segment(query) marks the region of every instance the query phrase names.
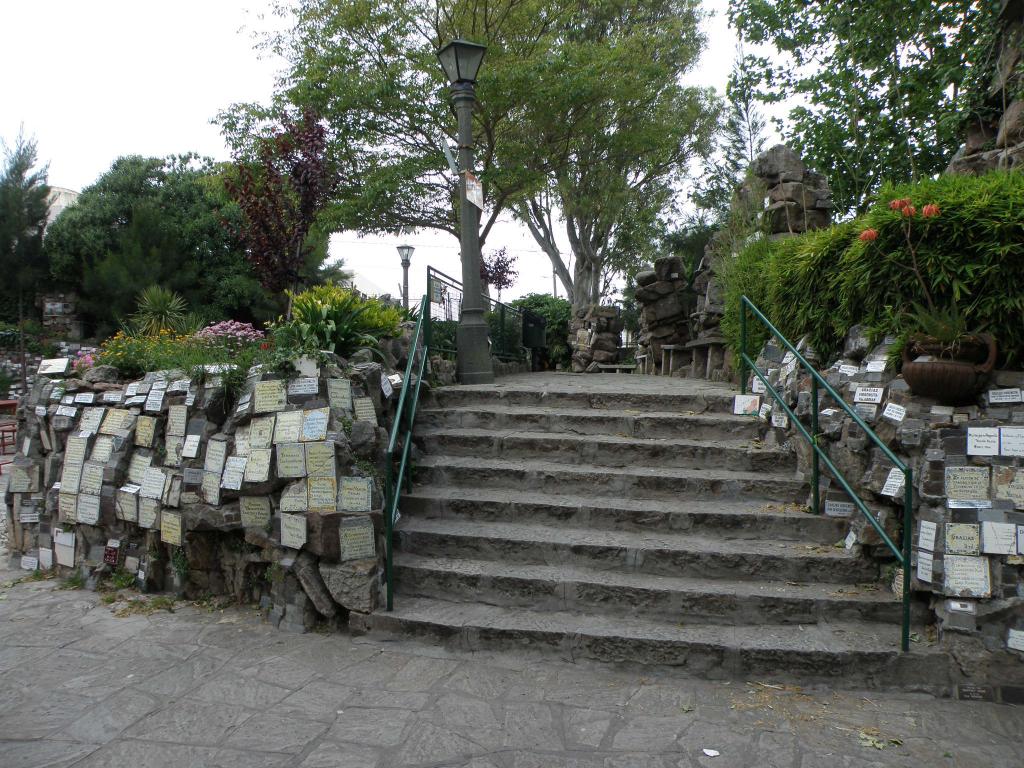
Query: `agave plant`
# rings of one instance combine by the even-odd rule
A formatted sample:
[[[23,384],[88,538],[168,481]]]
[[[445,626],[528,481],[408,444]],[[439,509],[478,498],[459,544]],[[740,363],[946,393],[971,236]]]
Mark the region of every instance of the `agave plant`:
[[[157,285],[152,285],[142,291],[137,299],[137,309],[132,318],[132,324],[138,332],[147,335],[155,335],[164,330],[176,331],[187,317],[188,307],[183,298],[175,292]]]

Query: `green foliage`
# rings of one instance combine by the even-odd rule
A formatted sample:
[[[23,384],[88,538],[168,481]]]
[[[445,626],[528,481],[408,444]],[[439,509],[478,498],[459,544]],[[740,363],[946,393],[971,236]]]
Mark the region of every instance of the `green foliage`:
[[[937,310],[928,309],[932,324],[949,323],[964,329],[983,329],[995,335],[1004,364],[1024,361],[1024,327],[1016,320],[1024,315],[1024,176],[1010,172],[996,172],[977,177],[950,175],[912,185],[884,186],[876,203],[859,219],[823,230],[773,242],[760,239],[741,250],[734,259],[723,258],[719,271],[726,297],[726,315],[721,325],[734,350],[739,346],[739,296],[745,292],[792,341],[806,335],[824,359],[836,355],[848,330],[855,324],[866,324],[878,338],[889,333],[902,336],[920,329],[921,317],[905,311],[926,299],[913,265],[903,216],[889,207],[890,201],[907,197],[919,212],[926,204],[937,205],[941,213],[914,230],[912,240],[924,285],[933,298]],[[748,324],[753,351],[764,340],[755,321]],[[875,240],[861,240],[859,234],[869,228],[877,233]]]
[[[271,354],[271,350],[262,350],[259,341],[242,344],[202,338],[186,334],[177,334],[166,330],[154,335],[119,332],[102,344],[97,355],[97,364],[112,365],[127,377],[138,376],[150,371],[163,370],[177,370],[185,372],[194,378],[200,377],[203,366],[228,364],[233,368],[223,374],[226,386],[229,379],[243,378],[251,365],[264,362]]]
[[[345,357],[362,348],[375,349],[383,338],[396,336],[402,317],[402,310],[374,299],[364,299],[354,292],[334,284],[326,284],[312,287],[298,294],[290,294],[292,301],[292,317],[290,321],[281,320],[275,327],[275,341],[279,347],[326,350]]]
[[[189,563],[187,555],[183,547],[173,547],[173,552],[171,558],[171,565],[178,577],[183,583],[186,579],[189,572]]]
[[[992,3],[963,0],[940,2],[936,0],[863,0],[859,2],[802,2],[795,0],[730,0],[729,16],[742,41],[756,47],[774,46],[774,52],[746,56],[740,75],[767,103],[793,102],[785,138],[802,153],[807,164],[828,176],[838,213],[864,212],[884,179],[905,183],[941,172],[958,147],[966,119],[987,121],[992,115],[985,103],[996,60],[992,47],[998,13]]]
[[[119,568],[111,574],[111,584],[115,590],[125,589],[133,587],[136,581],[136,576],[129,572]]]
[[[136,313],[132,316],[132,324],[140,333],[148,335],[156,334],[163,330],[179,331],[187,313],[187,306],[183,298],[175,292],[157,285],[151,285],[143,290],[138,296]]]
[[[931,338],[946,346],[951,346],[970,333],[966,319],[955,304],[943,308],[929,309],[917,302],[913,302],[911,310],[906,313],[906,328],[913,333],[918,333]]]
[[[553,365],[560,362],[566,370],[571,364],[571,350],[568,345],[569,327],[572,315],[572,305],[568,300],[547,294],[530,294],[511,302],[512,306],[528,310],[546,319],[547,360]]]

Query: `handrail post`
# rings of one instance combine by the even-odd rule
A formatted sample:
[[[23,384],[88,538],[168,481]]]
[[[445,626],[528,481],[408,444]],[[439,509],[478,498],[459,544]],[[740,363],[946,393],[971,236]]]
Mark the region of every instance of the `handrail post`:
[[[393,462],[393,457],[389,456],[387,464],[387,492],[385,496],[384,514],[385,532],[385,548],[386,610],[389,612],[393,610],[393,571],[392,567],[393,553],[393,500],[399,492],[395,485]]]
[[[820,514],[820,461],[818,451],[812,449],[812,498],[814,514]],[[811,403],[811,431],[815,446],[818,446],[819,432],[819,398],[817,381],[812,376]]]
[[[746,395],[746,363],[745,359],[747,352],[747,334],[746,311],[746,296],[741,296],[740,317],[741,353],[739,364],[740,384],[741,394]]]
[[[913,476],[911,467],[907,467],[904,472],[904,503],[903,536],[902,548],[903,554],[903,599],[901,649],[904,653],[909,651],[910,633],[911,554],[913,533],[912,528]]]

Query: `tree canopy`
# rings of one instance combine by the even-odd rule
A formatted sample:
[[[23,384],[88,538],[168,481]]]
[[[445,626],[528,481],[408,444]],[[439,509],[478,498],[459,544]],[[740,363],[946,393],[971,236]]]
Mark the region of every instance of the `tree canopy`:
[[[456,178],[449,172],[443,149],[456,133],[445,80],[434,53],[442,43],[459,35],[489,46],[477,87],[479,103],[474,122],[477,170],[486,194],[481,236],[484,242],[501,214],[511,211],[529,223],[570,291],[583,278],[582,301],[597,299],[603,277],[629,260],[643,260],[660,229],[660,215],[672,205],[672,188],[692,156],[707,150],[715,113],[714,97],[707,91],[679,86],[679,76],[695,62],[702,46],[697,0],[590,0],[584,9],[569,0],[500,0],[484,4],[462,0],[433,3],[405,0],[304,0],[283,11],[289,27],[265,43],[289,62],[271,105],[236,105],[219,116],[225,134],[237,149],[252,151],[251,137],[264,135],[274,114],[288,108],[312,108],[328,125],[328,155],[345,180],[325,214],[327,227],[394,233],[430,227],[458,236]],[[554,239],[554,227],[565,225],[577,263],[572,275]]]
[[[747,54],[742,69],[761,99],[770,103],[794,99],[799,103],[790,110],[785,137],[801,152],[809,165],[828,175],[837,213],[863,212],[883,180],[903,182],[942,172],[959,145],[964,121],[976,116],[995,64],[990,53],[997,15],[991,3],[974,0],[864,0],[860,2],[806,2],[802,0],[730,0],[729,15],[743,42],[774,47],[773,55]]]
[[[37,167],[38,160],[36,142],[19,135],[12,148],[3,144],[4,164],[0,173],[0,269],[4,277],[0,291],[2,295],[0,311],[6,320],[13,320],[23,314],[25,299],[31,306],[37,282],[46,276],[47,264],[42,245],[49,209],[50,188],[47,184],[47,166]]]

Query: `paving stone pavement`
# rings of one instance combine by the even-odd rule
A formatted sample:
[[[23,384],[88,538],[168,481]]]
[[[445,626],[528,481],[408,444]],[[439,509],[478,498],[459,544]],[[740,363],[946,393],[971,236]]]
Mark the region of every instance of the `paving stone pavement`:
[[[451,653],[410,641],[382,643],[340,634],[291,635],[274,630],[252,608],[232,607],[220,610],[180,602],[174,611],[121,617],[95,593],[59,589],[55,581],[29,581],[7,586],[23,572],[0,572],[0,766],[7,768],[77,767],[188,768],[369,768],[409,766],[459,768],[865,768],[883,766],[1019,767],[1024,708],[933,699],[923,695],[783,689],[750,683],[718,683],[673,676],[648,676],[602,667],[488,654]]]

